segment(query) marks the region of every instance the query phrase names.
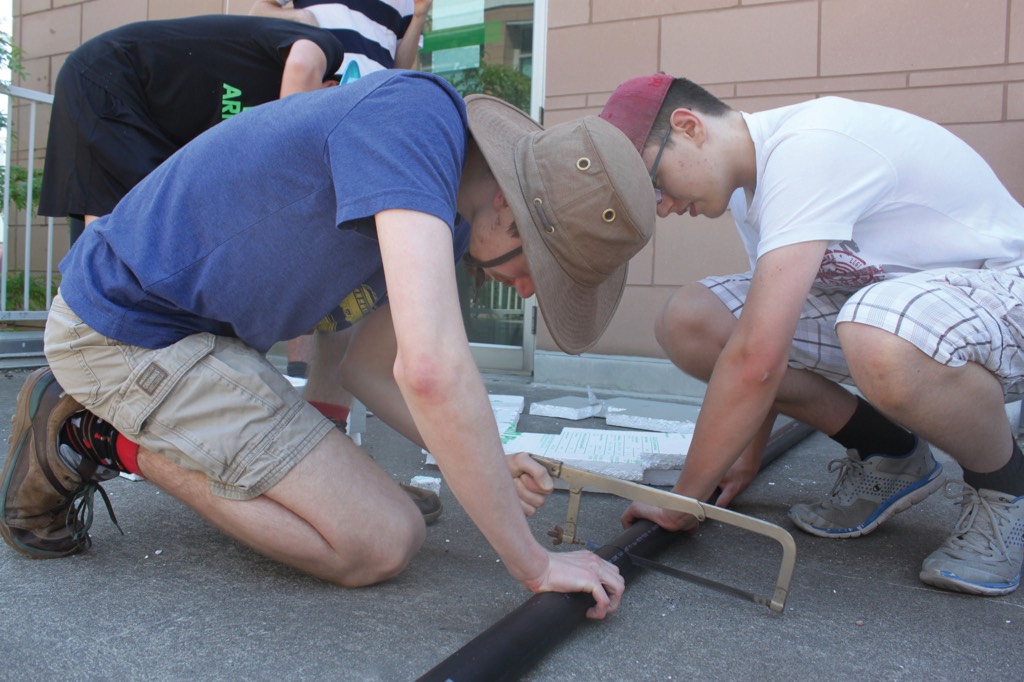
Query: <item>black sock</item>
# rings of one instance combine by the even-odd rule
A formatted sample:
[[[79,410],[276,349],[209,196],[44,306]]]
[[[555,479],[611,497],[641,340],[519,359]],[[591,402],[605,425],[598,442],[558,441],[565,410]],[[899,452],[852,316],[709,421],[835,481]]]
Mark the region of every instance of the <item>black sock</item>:
[[[59,442],[66,445],[90,462],[123,472],[130,472],[122,464],[117,454],[116,444],[119,433],[113,426],[87,411],[83,411],[74,414],[66,420],[59,434]]]
[[[1009,461],[1001,468],[991,473],[981,473],[973,472],[963,468],[963,481],[976,489],[986,489],[1008,494],[1017,497],[1024,495],[1024,456],[1017,441],[1013,438],[1013,449]]]
[[[877,454],[893,456],[907,455],[914,447],[915,443],[913,434],[889,420],[867,402],[858,396],[858,405],[850,420],[835,434],[830,437],[848,449],[856,450],[864,457]]]
[[[299,361],[288,361],[285,373],[288,376],[299,378],[306,378],[308,371],[308,363]]]

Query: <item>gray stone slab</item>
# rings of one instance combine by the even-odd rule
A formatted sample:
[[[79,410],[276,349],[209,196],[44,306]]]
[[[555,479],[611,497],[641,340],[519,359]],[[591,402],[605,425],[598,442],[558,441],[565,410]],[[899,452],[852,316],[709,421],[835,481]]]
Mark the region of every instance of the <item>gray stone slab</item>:
[[[618,397],[606,400],[604,412],[606,423],[612,426],[661,432],[691,433],[699,413],[699,407],[674,403],[627,397]]]

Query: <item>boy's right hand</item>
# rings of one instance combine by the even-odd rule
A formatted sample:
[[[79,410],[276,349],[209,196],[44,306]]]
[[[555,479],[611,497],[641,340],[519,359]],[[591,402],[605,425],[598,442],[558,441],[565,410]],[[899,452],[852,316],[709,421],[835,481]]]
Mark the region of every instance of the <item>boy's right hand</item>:
[[[573,552],[549,552],[549,563],[546,571],[537,579],[522,582],[533,593],[550,592],[588,592],[597,603],[587,611],[587,617],[593,619],[602,619],[617,609],[626,585],[617,567],[589,551],[575,551]]]

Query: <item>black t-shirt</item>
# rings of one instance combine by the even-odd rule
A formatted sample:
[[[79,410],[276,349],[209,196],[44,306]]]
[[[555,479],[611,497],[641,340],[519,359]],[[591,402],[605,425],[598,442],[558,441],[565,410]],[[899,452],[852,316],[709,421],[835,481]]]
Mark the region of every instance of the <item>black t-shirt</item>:
[[[108,31],[88,41],[72,53],[67,64],[98,85],[139,107],[170,139],[182,145],[219,122],[243,110],[278,98],[284,66],[291,45],[304,38],[318,44],[328,59],[323,79],[331,78],[345,57],[339,40],[326,30],[286,20],[246,16],[210,15],[180,19],[137,22]]]

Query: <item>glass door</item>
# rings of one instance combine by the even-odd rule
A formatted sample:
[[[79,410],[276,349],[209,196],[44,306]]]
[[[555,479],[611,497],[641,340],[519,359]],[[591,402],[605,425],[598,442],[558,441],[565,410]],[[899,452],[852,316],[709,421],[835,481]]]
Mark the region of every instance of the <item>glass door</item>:
[[[532,82],[534,54],[534,0],[434,0],[419,59],[421,69],[444,77],[463,95],[483,93],[503,99],[536,117],[539,109],[537,84]],[[523,300],[511,289],[489,280],[474,297],[473,284],[463,268],[458,267],[458,280],[464,323],[478,364],[482,371],[531,372],[536,326],[536,310],[534,298]]]

